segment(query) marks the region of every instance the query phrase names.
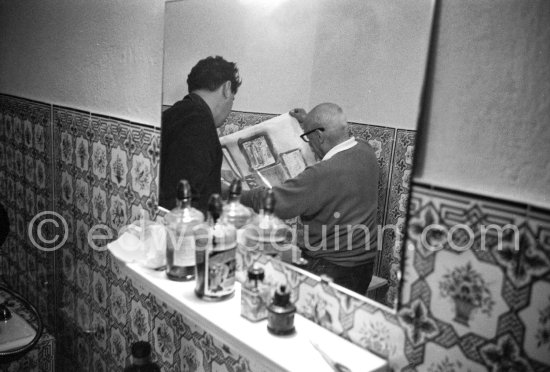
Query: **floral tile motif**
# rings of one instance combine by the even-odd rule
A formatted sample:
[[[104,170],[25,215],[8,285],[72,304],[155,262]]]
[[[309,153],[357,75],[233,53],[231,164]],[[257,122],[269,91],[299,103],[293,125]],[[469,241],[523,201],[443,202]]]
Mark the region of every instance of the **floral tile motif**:
[[[365,140],[374,150],[380,167],[380,173],[378,191],[378,221],[381,225],[384,220],[384,209],[386,204],[390,173],[392,153],[395,137],[395,129],[362,124],[350,123],[350,134],[357,138]]]
[[[153,324],[154,324],[153,333],[153,342],[154,348],[157,353],[163,361],[165,361],[169,364],[173,364],[173,359],[175,351],[175,343],[174,332],[172,328],[168,325],[164,319],[155,318]]]
[[[520,312],[520,317],[526,327],[524,343],[523,347],[526,353],[533,359],[543,364],[550,365],[550,283],[543,281],[537,281],[532,287],[532,295],[529,307]]]
[[[110,333],[110,338],[109,342],[110,346],[110,355],[114,360],[115,363],[121,371],[126,364],[128,355],[127,350],[127,344],[125,338],[119,329],[115,327],[112,327]]]
[[[486,369],[481,364],[471,361],[466,357],[458,346],[447,349],[436,344],[429,342],[426,346],[425,351],[426,359],[423,364],[418,367],[418,370],[433,372],[446,371],[461,372],[482,371]]]
[[[382,311],[378,311],[373,314],[363,309],[358,309],[354,314],[354,325],[353,329],[349,331],[349,337],[354,343],[377,354],[390,360],[390,367],[398,371],[403,365],[403,361],[406,366],[406,358],[403,347],[405,340],[405,335],[402,329],[398,324],[394,324],[385,317]]]
[[[110,306],[113,317],[121,326],[127,325],[127,316],[128,312],[127,299],[126,295],[119,286],[113,285],[111,288],[110,299]]]
[[[108,330],[108,324],[104,317],[100,312],[94,311],[92,317],[92,325],[91,327],[94,331],[93,336],[95,345],[100,351],[104,352],[107,350]]]
[[[496,266],[478,261],[470,251],[458,256],[446,251],[438,252],[435,263],[436,271],[427,277],[426,281],[432,290],[431,307],[434,316],[453,325],[454,329],[460,336],[472,332],[490,339],[496,335],[499,317],[509,309],[500,295],[503,279],[501,270]]]
[[[295,304],[299,313],[308,319],[337,334],[342,333],[344,329],[339,319],[339,303],[336,298],[326,296],[321,283],[317,283],[313,286],[306,282],[304,282],[300,285],[298,298]]]
[[[404,305],[400,312],[400,319],[405,328],[416,312],[417,318],[430,317],[437,328],[429,339],[437,346],[446,348],[459,344],[467,358],[460,359],[463,365],[459,366],[452,359],[435,361],[421,345],[409,337],[404,348],[416,357],[410,367],[419,368],[425,357],[422,368],[436,368],[453,365],[456,371],[473,361],[493,371],[508,370],[530,370],[535,364],[549,366],[548,351],[538,339],[545,340],[544,316],[538,317],[550,301],[550,284],[539,279],[547,277],[549,272],[548,239],[549,214],[545,211],[529,213],[528,207],[489,200],[482,197],[469,196],[449,191],[429,190],[420,186],[413,186],[407,246],[405,254],[405,280],[400,299]],[[427,306],[419,306],[419,296]],[[408,322],[402,315],[408,311]],[[417,311],[406,310],[416,307]]]
[[[517,343],[509,334],[505,334],[497,339],[496,342],[487,344],[481,348],[481,353],[486,364],[489,368],[490,371],[498,372],[501,371],[532,371],[530,363],[522,355],[521,349]]]
[[[108,295],[107,290],[107,283],[105,278],[102,273],[96,272],[98,271],[93,271],[92,292],[92,297],[98,306],[103,309],[107,307],[107,299]]]
[[[139,301],[132,300],[130,307],[130,326],[133,333],[136,339],[145,339],[147,335],[151,332],[151,323],[150,319],[149,312]]]

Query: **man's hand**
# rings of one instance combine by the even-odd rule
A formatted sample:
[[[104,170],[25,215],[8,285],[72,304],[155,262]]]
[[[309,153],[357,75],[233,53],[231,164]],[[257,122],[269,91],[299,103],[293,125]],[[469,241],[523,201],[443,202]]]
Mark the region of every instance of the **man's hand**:
[[[297,119],[299,123],[303,123],[307,115],[307,112],[302,108],[296,108],[290,111],[289,112],[290,116],[291,116]]]

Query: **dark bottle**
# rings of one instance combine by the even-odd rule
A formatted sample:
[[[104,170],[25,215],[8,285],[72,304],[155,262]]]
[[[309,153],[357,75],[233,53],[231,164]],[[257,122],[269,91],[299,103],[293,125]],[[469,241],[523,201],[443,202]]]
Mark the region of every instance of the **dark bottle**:
[[[181,180],[178,185],[177,192],[176,207],[164,217],[167,234],[166,241],[166,253],[167,261],[166,274],[169,279],[177,281],[186,281],[194,279],[195,273],[195,241],[193,228],[204,221],[204,215],[198,210],[191,207],[191,189],[189,183],[185,180]]]
[[[290,293],[285,285],[281,285],[275,292],[273,299],[267,308],[268,312],[268,323],[267,327],[269,332],[276,335],[288,335],[295,332],[294,321],[294,315],[296,311],[296,307],[290,301]]]
[[[160,372],[159,366],[151,361],[151,346],[148,342],[144,341],[139,341],[132,344],[131,350],[132,360],[132,364],[128,366],[124,369],[124,372]]]
[[[230,186],[228,203],[223,207],[223,211],[222,218],[225,222],[234,226],[239,229],[246,225],[249,221],[252,215],[252,211],[240,203],[240,199],[242,190],[242,183],[238,178],[232,181]]]
[[[236,269],[236,248],[237,244],[236,231],[234,226],[224,223],[220,218],[222,211],[222,203],[219,194],[213,194],[209,200],[207,221],[203,224],[199,225],[195,228],[196,264],[196,285],[195,292],[198,297],[205,300],[218,301],[231,297],[234,293],[234,288]]]

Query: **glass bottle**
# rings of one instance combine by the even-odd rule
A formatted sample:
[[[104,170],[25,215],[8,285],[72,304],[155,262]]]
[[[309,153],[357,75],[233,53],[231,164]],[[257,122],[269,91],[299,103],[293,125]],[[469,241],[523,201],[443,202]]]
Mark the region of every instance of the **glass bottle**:
[[[250,267],[247,272],[247,279],[241,287],[241,315],[251,321],[259,321],[267,318],[267,303],[266,299],[267,289],[263,281],[265,276],[264,270],[262,268]]]
[[[169,279],[177,281],[188,281],[194,279],[195,275],[195,242],[193,228],[204,221],[203,213],[191,206],[191,189],[189,183],[185,180],[181,180],[177,188],[176,207],[164,217],[167,233],[166,246],[167,263],[166,274]]]
[[[160,368],[157,364],[152,362],[150,358],[151,354],[151,346],[149,342],[143,341],[139,341],[132,344],[131,350],[132,360],[132,364],[128,366],[124,369],[124,372],[160,372]]]
[[[270,189],[267,191],[263,201],[263,207],[258,215],[252,222],[245,227],[244,236],[244,248],[249,251],[255,251],[280,258],[284,249],[290,248],[290,246],[284,244],[287,239],[287,235],[290,231],[289,227],[280,219],[274,215],[275,199],[273,191]]]
[[[234,179],[230,186],[228,203],[223,207],[223,211],[222,218],[226,223],[231,224],[236,228],[239,229],[246,225],[249,221],[252,215],[252,211],[240,203],[240,199],[242,190],[242,184],[240,179]]]
[[[275,291],[272,302],[267,306],[268,314],[268,323],[267,327],[269,332],[275,335],[288,335],[295,332],[294,321],[294,315],[296,311],[295,305],[290,302],[290,292],[285,285],[280,285],[280,287]]]
[[[222,211],[222,204],[221,197],[217,194],[213,194],[210,198],[208,206],[208,214],[207,221],[195,228],[196,250],[196,285],[195,292],[198,297],[205,300],[218,301],[231,297],[234,293],[234,288],[236,269],[236,253],[237,241],[236,230],[234,226],[224,223],[220,218]]]

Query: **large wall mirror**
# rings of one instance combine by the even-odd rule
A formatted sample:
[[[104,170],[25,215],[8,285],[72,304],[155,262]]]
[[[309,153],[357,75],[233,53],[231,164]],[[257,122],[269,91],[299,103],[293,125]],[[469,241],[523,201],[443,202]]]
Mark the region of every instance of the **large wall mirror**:
[[[233,110],[222,127],[218,128],[218,135],[225,136],[299,107],[309,110],[321,102],[335,102],[346,112],[351,134],[366,141],[375,149],[380,169],[378,218],[380,225],[391,227],[381,230],[374,274],[377,279],[366,295],[390,307],[394,306],[398,291],[402,236],[406,217],[417,123],[427,58],[434,0],[408,1],[404,0],[185,0],[166,3],[163,88],[163,108],[171,106],[187,94],[186,76],[198,61],[208,56],[218,55],[237,63],[243,82],[234,101]]]

